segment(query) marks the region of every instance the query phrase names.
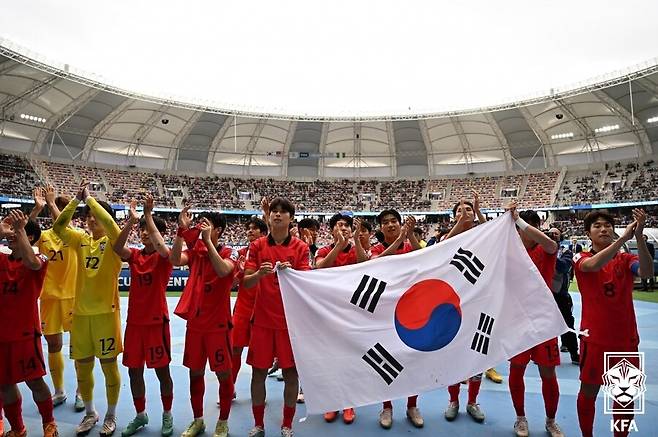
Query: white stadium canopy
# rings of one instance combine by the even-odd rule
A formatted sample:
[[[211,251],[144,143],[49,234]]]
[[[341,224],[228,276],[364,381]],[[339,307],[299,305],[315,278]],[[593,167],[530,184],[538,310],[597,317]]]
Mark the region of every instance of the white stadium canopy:
[[[302,4],[241,2],[242,7],[209,1],[200,9],[159,2],[121,2],[95,6],[87,2],[56,3],[30,0],[0,7],[0,148],[54,159],[196,173],[283,177],[425,177],[542,169],[651,156],[658,143],[658,68],[653,17],[658,16],[658,2],[644,2],[640,10],[616,2],[543,2],[532,9],[517,1],[492,9],[490,2],[469,2],[470,7],[425,3],[399,10],[397,3],[383,2],[377,10],[360,3],[334,3],[331,8]]]

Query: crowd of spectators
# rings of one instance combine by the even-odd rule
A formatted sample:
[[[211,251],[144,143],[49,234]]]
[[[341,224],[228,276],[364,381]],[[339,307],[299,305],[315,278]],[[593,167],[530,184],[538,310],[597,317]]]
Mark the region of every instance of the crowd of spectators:
[[[0,157],[0,193],[10,197],[24,198],[31,196],[32,187],[38,184],[38,178],[31,165],[27,160],[21,157],[1,154]]]

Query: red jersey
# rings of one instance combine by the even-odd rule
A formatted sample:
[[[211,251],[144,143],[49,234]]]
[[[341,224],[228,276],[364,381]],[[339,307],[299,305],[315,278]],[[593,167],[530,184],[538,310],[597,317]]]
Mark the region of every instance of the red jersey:
[[[47,257],[41,254],[37,255],[42,265],[40,270],[32,270],[23,265],[22,261],[11,258],[8,254],[0,253],[0,320],[3,326],[0,330],[0,342],[18,341],[31,338],[40,333],[40,321],[37,302],[39,298],[47,270]]]
[[[357,263],[356,248],[349,244],[337,256],[335,261],[331,267],[336,267],[355,264]],[[331,244],[330,246],[325,246],[319,249],[316,253],[316,265],[319,260],[327,257],[328,255],[335,246],[335,244]]]
[[[186,328],[204,332],[229,329],[231,319],[230,296],[234,275],[233,273],[221,278],[216,273],[209,258],[207,248],[201,240],[197,240],[192,250],[187,249],[184,253],[188,256],[188,263],[190,270],[189,278],[184,291],[193,293],[195,304],[195,309],[188,315]],[[235,267],[238,257],[237,251],[225,246],[219,246],[217,251],[222,259],[230,261]],[[188,290],[189,286],[193,290]]]
[[[583,338],[586,341],[602,345],[621,346],[638,346],[639,340],[632,297],[634,276],[631,270],[632,265],[638,262],[638,256],[627,253],[617,253],[599,272],[585,272],[581,270],[582,262],[594,254],[588,252],[580,252],[574,256],[574,269],[579,291],[582,298],[582,309],[581,330],[589,329],[589,336]]]
[[[537,268],[549,288],[551,287],[556,268],[557,252],[550,254],[545,251],[541,245],[537,244],[532,248],[527,248],[527,252],[533,262]]]
[[[282,262],[288,261],[294,270],[310,270],[309,259],[309,246],[298,238],[290,236],[281,244],[277,245],[272,237],[268,236],[259,238],[250,244],[249,255],[245,266],[245,270],[257,271],[263,262],[270,262],[274,266],[277,261]],[[254,307],[253,321],[254,325],[261,326],[270,329],[287,329],[286,321],[277,274],[275,273],[261,278],[259,282],[260,287]]]
[[[379,243],[371,248],[371,257],[377,257],[387,249],[391,244],[385,243]],[[413,251],[413,248],[409,242],[405,241],[403,245],[399,247],[395,254],[402,254],[407,253]]]
[[[173,267],[168,258],[162,256],[156,251],[148,255],[142,250],[132,248],[128,261],[131,277],[128,307],[127,323],[137,325],[159,324],[168,318],[168,310],[166,298],[166,289]]]
[[[243,262],[236,271],[236,279],[239,285],[237,298],[234,310],[234,315],[236,315],[250,319],[253,313],[253,310],[256,298],[259,288],[258,284],[251,288],[242,287],[242,283],[244,275],[245,266]],[[244,257],[246,263],[249,246],[238,250],[239,257]]]

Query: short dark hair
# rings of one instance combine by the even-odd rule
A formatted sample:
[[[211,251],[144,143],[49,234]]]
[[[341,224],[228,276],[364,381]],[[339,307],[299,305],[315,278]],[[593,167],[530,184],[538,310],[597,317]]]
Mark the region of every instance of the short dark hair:
[[[314,228],[317,230],[321,229],[320,228],[320,224],[317,219],[309,218],[304,218],[298,222],[298,228],[301,229],[310,229]]]
[[[533,210],[527,210],[519,212],[519,217],[525,221],[529,224],[536,228],[539,228],[541,221],[539,216],[537,212]]]
[[[458,208],[462,202],[457,202],[453,207],[452,212],[453,210],[453,216],[455,216]],[[472,202],[468,201],[464,201],[463,203],[469,206],[473,209],[474,209],[474,206]]]
[[[113,220],[114,218],[115,220],[115,215],[114,211],[110,205],[106,202],[101,200],[97,200],[97,202],[105,211],[109,213]],[[91,210],[89,206],[85,205],[82,213],[84,218],[90,215],[91,215]]]
[[[348,226],[352,226],[353,222],[353,218],[349,216],[340,214],[341,213],[337,213],[330,218],[329,222],[329,226],[333,231],[333,229],[337,224],[341,220],[346,222]]]
[[[64,195],[60,195],[55,198],[55,204],[57,208],[61,210],[65,208],[71,200],[69,196]]]
[[[157,229],[161,234],[165,234],[167,232],[167,228],[165,220],[160,217],[156,216],[152,216],[154,222]],[[140,220],[139,225],[140,229],[142,229],[146,227],[146,219],[147,218],[143,217]]]
[[[293,204],[287,199],[282,197],[277,197],[271,201],[269,206],[269,210],[272,211],[276,208],[280,208],[284,211],[288,212],[292,218],[295,214],[295,208]]]
[[[403,221],[399,212],[393,209],[389,209],[387,210],[383,210],[377,217],[377,221],[381,226],[383,218],[387,215],[393,215],[398,221],[400,223]]]
[[[365,228],[369,233],[372,232],[372,225],[369,223],[371,222],[363,221],[361,222],[361,226]],[[358,229],[357,231],[359,231]]]
[[[248,230],[250,225],[252,225],[252,224],[257,227],[260,231],[262,235],[267,235],[268,233],[268,229],[267,225],[264,220],[261,219],[257,217],[251,217],[245,224],[245,229]]]
[[[610,214],[606,212],[602,211],[592,211],[585,216],[584,221],[584,228],[585,232],[589,232],[591,227],[593,223],[600,219],[602,219],[611,224],[614,228],[615,224],[615,218]]]
[[[30,241],[30,244],[34,245],[40,238],[41,233],[41,229],[39,225],[36,221],[32,220],[28,220],[24,228],[27,236]]]
[[[420,235],[418,236],[423,236],[424,234],[424,230],[419,227],[415,227],[413,230],[414,233]]]
[[[226,218],[221,213],[212,211],[206,211],[199,214],[199,220],[203,218],[208,219],[214,228],[221,228],[223,232],[226,228]]]

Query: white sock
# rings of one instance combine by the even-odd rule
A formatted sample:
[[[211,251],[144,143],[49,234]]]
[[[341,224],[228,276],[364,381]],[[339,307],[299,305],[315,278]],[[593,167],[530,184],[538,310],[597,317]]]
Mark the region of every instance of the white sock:
[[[92,401],[88,401],[84,402],[86,413],[88,415],[93,414],[96,412],[94,404],[92,399]]]

